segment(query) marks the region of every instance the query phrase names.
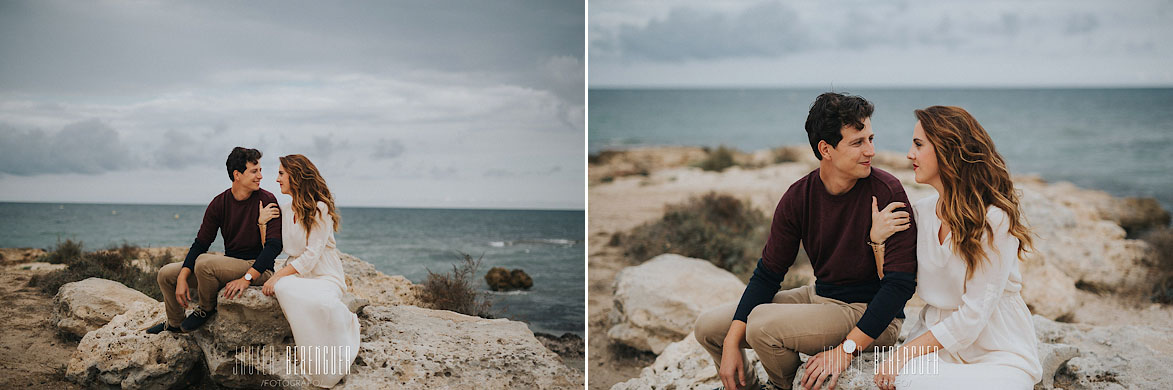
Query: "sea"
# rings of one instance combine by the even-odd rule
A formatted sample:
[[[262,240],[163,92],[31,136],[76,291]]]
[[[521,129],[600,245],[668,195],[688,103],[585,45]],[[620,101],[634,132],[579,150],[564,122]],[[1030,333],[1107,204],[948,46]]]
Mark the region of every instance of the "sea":
[[[920,88],[916,89],[862,88],[835,91],[859,95],[876,105],[872,121],[877,149],[907,154],[916,120],[912,111],[934,105],[960,106],[970,112],[989,133],[1013,174],[1036,174],[1051,182],[1066,181],[1085,188],[1102,190],[1116,196],[1156,198],[1166,210],[1173,210],[1173,88],[1126,89],[1090,88],[1066,89],[980,89]],[[716,147],[724,144],[747,152],[787,145],[809,145],[803,126],[811,103],[824,89],[600,89],[589,89],[588,151],[593,155],[603,150],[650,146],[679,145]]]
[[[343,224],[335,236],[339,250],[371,263],[383,273],[404,276],[416,283],[424,282],[429,272],[449,272],[462,258],[460,253],[467,253],[482,263],[474,282],[492,300],[492,316],[527,322],[533,331],[560,335],[568,332],[582,336],[585,325],[585,213],[581,210],[500,210],[377,208],[338,207]],[[82,242],[85,250],[102,249],[126,243],[143,247],[191,246],[206,206],[199,205],[154,205],[43,203],[0,203],[0,247],[27,247],[51,249],[59,242],[68,239]],[[482,276],[492,267],[521,268],[535,281],[531,290],[502,293],[490,292]],[[218,235],[210,250],[223,251],[223,239]]]

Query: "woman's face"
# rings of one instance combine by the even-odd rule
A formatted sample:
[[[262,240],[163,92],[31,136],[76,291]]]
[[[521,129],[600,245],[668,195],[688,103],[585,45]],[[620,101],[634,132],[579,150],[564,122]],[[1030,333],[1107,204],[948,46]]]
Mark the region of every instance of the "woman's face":
[[[283,166],[279,166],[277,181],[280,186],[280,192],[283,194],[291,195],[291,191],[290,186],[288,180],[288,175]]]
[[[940,180],[936,155],[934,146],[928,140],[919,120],[914,127],[914,132],[911,149],[906,157],[913,163],[915,176],[915,181],[919,183],[932,185]]]

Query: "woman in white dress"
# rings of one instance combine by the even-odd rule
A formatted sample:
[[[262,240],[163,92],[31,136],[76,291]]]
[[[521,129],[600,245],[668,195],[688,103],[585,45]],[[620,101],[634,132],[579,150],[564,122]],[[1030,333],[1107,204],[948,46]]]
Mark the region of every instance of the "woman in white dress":
[[[292,369],[316,387],[332,387],[346,375],[359,350],[360,331],[358,319],[341,300],[346,289],[344,270],[336,247],[334,235],[340,224],[332,196],[315,165],[301,154],[280,157],[280,166],[277,180],[283,193],[292,196],[292,203],[281,205],[279,211],[271,204],[263,210],[259,221],[263,230],[264,222],[279,215],[282,219],[282,233],[283,251],[289,255],[286,265],[275,272],[262,288],[264,295],[276,296],[294,335],[296,364]]]
[[[913,144],[907,157],[913,162],[916,182],[933,186],[937,194],[914,203],[913,209],[917,230],[917,293],[927,304],[914,322],[908,341],[890,354],[886,363],[881,363],[874,382],[882,389],[1030,389],[1041,379],[1042,371],[1036,351],[1036,339],[1030,312],[1020,294],[1022,283],[1018,262],[1032,246],[1031,234],[1024,223],[1017,196],[1004,161],[981,125],[966,111],[958,107],[935,106],[914,112],[918,120],[914,128]],[[907,229],[908,217],[901,212],[875,212],[870,240],[880,243],[895,232]]]

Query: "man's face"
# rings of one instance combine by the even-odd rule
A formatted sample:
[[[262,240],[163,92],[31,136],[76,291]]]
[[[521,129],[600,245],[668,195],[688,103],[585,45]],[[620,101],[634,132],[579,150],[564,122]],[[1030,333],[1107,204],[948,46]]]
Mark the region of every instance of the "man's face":
[[[842,139],[835,148],[824,148],[829,152],[824,155],[824,159],[829,159],[834,169],[852,178],[860,179],[870,175],[871,161],[875,154],[874,137],[869,116],[863,122],[864,126],[861,131],[852,126],[845,126],[841,129]]]
[[[260,189],[260,183],[262,179],[261,168],[259,164],[255,164],[251,162],[246,162],[245,172],[234,171],[233,173],[235,178],[234,183],[250,190],[255,191]]]

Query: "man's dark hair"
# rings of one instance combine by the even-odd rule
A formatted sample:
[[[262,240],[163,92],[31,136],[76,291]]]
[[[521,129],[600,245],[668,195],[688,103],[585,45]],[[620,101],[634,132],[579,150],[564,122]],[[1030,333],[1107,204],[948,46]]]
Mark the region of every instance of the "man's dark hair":
[[[246,163],[258,164],[262,154],[259,150],[241,147],[235,147],[227,158],[226,165],[227,170],[230,180],[234,180],[233,172],[238,171],[243,174],[246,171],[247,167]]]
[[[805,127],[813,152],[820,161],[822,157],[818,149],[819,141],[825,141],[834,148],[842,139],[842,127],[849,125],[859,130],[864,128],[863,121],[874,113],[874,106],[862,97],[831,92],[827,92],[818,96],[811,106],[805,125]]]

